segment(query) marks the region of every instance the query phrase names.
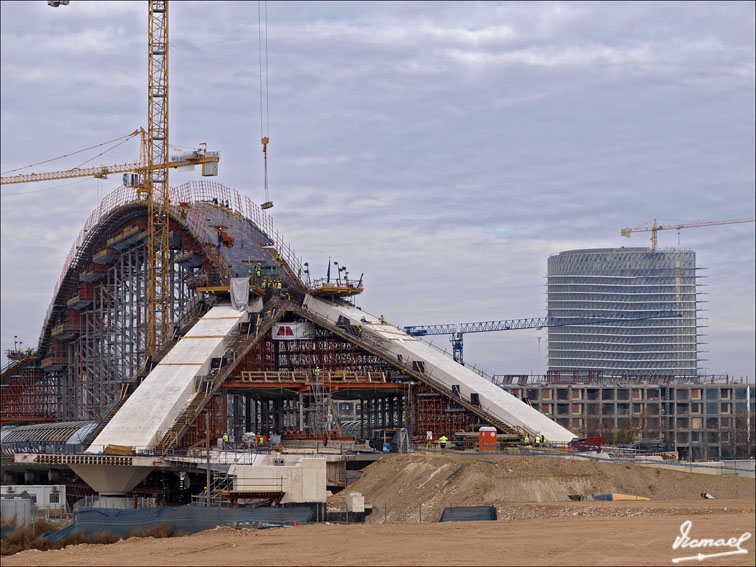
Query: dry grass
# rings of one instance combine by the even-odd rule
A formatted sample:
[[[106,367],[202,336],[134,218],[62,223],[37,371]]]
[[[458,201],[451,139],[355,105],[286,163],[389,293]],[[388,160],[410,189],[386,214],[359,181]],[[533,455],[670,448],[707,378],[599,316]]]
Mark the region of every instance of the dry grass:
[[[80,533],[72,533],[57,542],[51,542],[43,537],[45,533],[60,528],[56,525],[48,523],[43,518],[31,524],[18,528],[13,534],[0,542],[0,556],[9,556],[28,549],[37,549],[43,551],[63,548],[71,545],[90,544],[112,544],[120,539],[109,532],[103,531],[97,532],[92,538]],[[167,538],[173,536],[173,528],[167,524],[162,524],[146,530],[138,529],[130,530],[128,538],[137,537]]]
[[[131,530],[128,534],[127,538],[138,537],[167,538],[173,536],[173,527],[166,523],[145,530],[138,528]]]

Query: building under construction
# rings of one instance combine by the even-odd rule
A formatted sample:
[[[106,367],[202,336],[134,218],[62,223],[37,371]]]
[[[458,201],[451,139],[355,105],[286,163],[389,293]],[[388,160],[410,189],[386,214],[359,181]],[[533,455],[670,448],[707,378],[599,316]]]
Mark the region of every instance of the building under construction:
[[[566,251],[548,258],[548,316],[563,318],[600,318],[608,313],[623,313],[643,319],[596,323],[591,325],[550,327],[548,331],[548,367],[550,371],[571,370],[600,371],[605,375],[626,376],[695,376],[699,369],[698,331],[700,327],[695,252],[690,250],[663,250],[644,248],[617,248]],[[650,318],[654,312],[670,312],[674,317]]]
[[[364,286],[340,271],[336,278],[311,281],[308,268],[274,229],[271,217],[237,192],[214,182],[196,181],[171,190],[170,269],[166,271],[170,291],[169,333],[158,334],[159,349],[149,355],[147,339],[147,299],[146,201],[133,189],[123,185],[107,197],[86,223],[67,257],[43,325],[36,352],[19,354],[2,376],[2,424],[93,423],[77,441],[94,454],[113,444],[160,456],[193,446],[209,436],[282,435],[286,439],[336,439],[340,435],[332,407],[335,400],[356,400],[360,406],[359,438],[371,439],[376,431],[407,429],[411,438],[424,439],[430,430],[435,437],[488,424],[515,438],[542,432],[555,441],[570,441],[572,433],[440,351],[350,303]],[[24,440],[24,427],[5,439]],[[44,438],[45,427],[34,429],[38,440]],[[60,427],[49,427],[52,436],[59,437]]]

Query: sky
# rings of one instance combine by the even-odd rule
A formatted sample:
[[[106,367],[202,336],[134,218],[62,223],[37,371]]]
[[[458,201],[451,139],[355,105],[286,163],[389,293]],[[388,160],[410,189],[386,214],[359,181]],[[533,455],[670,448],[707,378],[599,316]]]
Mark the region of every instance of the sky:
[[[316,275],[325,275],[329,257],[347,267],[352,278],[364,274],[365,291],[356,303],[400,326],[545,316],[547,257],[571,249],[648,245],[649,232],[620,237],[620,228],[641,226],[655,218],[662,224],[755,217],[755,11],[753,2],[522,2],[271,2],[175,2],[170,2],[170,140],[181,149],[202,144],[221,153],[219,182],[263,203],[262,132],[268,135],[269,188],[275,225]],[[0,3],[0,170],[6,172],[118,138],[147,123],[147,2],[81,2],[54,8],[40,1]],[[101,198],[121,183],[118,175],[106,180],[85,179],[1,186],[1,329],[3,353],[18,339],[34,347],[65,258],[84,222]],[[659,247],[694,249],[703,275],[701,373],[755,378],[754,223],[681,230],[659,231]],[[492,374],[545,373],[547,332],[534,329],[465,335],[465,360]],[[101,148],[17,172],[64,170],[76,166],[126,163],[138,159],[138,143],[131,141],[103,155]],[[267,110],[260,111],[260,13],[267,14]],[[172,186],[198,178],[198,174],[171,173]],[[433,344],[451,349],[446,337],[437,336]]]

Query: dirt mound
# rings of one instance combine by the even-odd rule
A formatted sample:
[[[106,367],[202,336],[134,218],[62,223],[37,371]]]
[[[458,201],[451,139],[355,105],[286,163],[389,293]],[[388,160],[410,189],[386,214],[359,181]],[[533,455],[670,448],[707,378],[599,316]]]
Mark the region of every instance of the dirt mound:
[[[730,476],[719,476],[664,470],[625,463],[618,463],[539,456],[503,456],[418,454],[402,455],[388,455],[366,468],[358,481],[349,486],[349,490],[360,491],[373,506],[374,513],[367,518],[367,522],[383,522],[385,517],[391,522],[417,522],[421,513],[423,521],[438,521],[444,508],[451,506],[495,505],[502,511],[510,502],[565,502],[570,494],[621,493],[647,497],[655,500],[700,499],[701,492],[708,492],[718,498],[755,498],[754,479]]]

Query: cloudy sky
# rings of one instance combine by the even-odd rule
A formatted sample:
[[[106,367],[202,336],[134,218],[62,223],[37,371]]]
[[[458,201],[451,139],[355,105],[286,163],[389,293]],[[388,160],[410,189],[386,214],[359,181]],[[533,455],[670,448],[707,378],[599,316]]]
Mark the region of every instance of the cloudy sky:
[[[755,43],[754,2],[630,3],[451,3],[275,2],[267,5],[269,175],[275,225],[316,273],[325,273],[329,256],[347,266],[352,277],[364,272],[366,291],[357,303],[399,325],[462,322],[546,315],[545,276],[548,256],[569,249],[648,245],[646,232],[622,239],[619,229],[659,219],[660,224],[754,217]],[[1,2],[0,169],[5,172],[120,137],[146,124],[146,2],[79,2],[55,9],[42,2]],[[219,182],[263,202],[257,2],[173,2],[170,9],[170,138],[174,145],[190,148],[204,142],[222,154]],[[118,175],[106,181],[84,179],[2,187],[2,348],[12,347],[14,334],[34,347],[66,254],[98,200],[119,185]],[[698,265],[706,269],[703,372],[754,377],[754,223],[682,230],[679,246],[696,250]],[[529,330],[466,335],[465,358],[493,374],[546,371],[546,331]],[[133,162],[138,156],[137,143],[130,142],[102,156],[97,150],[37,166],[28,171],[67,169],[94,158],[89,165]],[[676,231],[659,232],[661,247],[678,247]],[[173,185],[196,177],[174,173]],[[445,336],[433,343],[447,347]]]

